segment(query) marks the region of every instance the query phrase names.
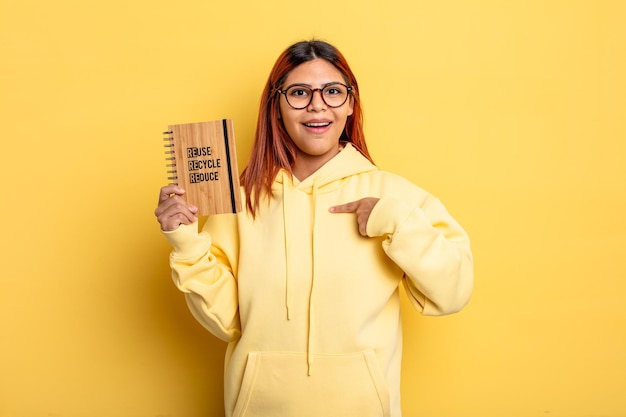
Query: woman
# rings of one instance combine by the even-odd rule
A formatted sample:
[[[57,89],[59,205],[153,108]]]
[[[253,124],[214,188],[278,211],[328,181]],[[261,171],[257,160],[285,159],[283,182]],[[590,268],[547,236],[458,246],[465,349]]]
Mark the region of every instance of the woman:
[[[271,72],[262,97],[256,135],[250,160],[240,179],[246,208],[236,215],[211,215],[199,234],[195,208],[184,203],[184,190],[174,186],[162,187],[156,215],[173,249],[170,259],[174,282],[185,295],[193,316],[214,335],[229,343],[225,361],[225,405],[227,417],[400,416],[401,329],[399,287],[402,282],[414,307],[427,316],[456,313],[468,302],[473,286],[473,268],[468,236],[436,198],[399,176],[379,170],[371,161],[364,138],[358,84],[344,57],[333,46],[321,41],[297,42],[282,53]]]

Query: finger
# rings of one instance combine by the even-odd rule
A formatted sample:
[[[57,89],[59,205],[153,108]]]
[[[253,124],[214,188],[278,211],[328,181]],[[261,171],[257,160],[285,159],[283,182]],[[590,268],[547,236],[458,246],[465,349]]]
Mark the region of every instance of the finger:
[[[167,231],[171,231],[176,230],[179,226],[184,224],[186,225],[194,223],[194,218],[190,218],[180,213],[176,215],[161,223],[162,230]]]
[[[367,237],[366,227],[366,223],[359,222],[359,232],[361,236]]]
[[[190,205],[180,196],[175,195],[167,198],[164,201],[160,202],[154,212],[155,216],[159,217],[165,213],[169,212],[170,213],[182,212],[186,210],[193,214],[197,213],[198,209],[196,206]]]
[[[183,217],[180,218],[173,218],[165,222],[161,223],[161,230],[165,232],[170,232],[175,230],[179,228],[181,225],[185,224],[189,224],[193,223]]]
[[[167,231],[171,231],[176,229],[182,224],[190,224],[198,220],[194,213],[188,210],[185,207],[181,208],[176,206],[156,217],[161,225],[162,230]]]
[[[357,211],[358,207],[358,201],[348,203],[344,204],[330,207],[329,211],[333,213],[352,213]]]
[[[176,195],[180,196],[184,194],[185,190],[175,185],[167,185],[169,186],[165,186],[160,189],[159,198],[159,203],[165,201],[169,198]]]

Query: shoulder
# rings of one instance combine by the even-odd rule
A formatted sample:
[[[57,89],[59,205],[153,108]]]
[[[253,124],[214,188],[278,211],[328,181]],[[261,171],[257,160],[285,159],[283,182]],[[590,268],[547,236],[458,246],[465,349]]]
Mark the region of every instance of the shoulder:
[[[367,172],[357,175],[354,180],[367,183],[371,187],[371,191],[377,193],[379,197],[390,196],[394,196],[406,201],[420,205],[433,197],[429,192],[406,178],[402,176],[385,170],[378,169],[373,171]]]

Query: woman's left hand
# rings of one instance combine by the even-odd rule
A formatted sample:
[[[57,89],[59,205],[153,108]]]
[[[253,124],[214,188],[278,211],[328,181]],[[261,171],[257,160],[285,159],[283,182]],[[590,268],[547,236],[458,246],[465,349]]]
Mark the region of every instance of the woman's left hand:
[[[348,203],[330,207],[329,211],[333,213],[356,213],[359,232],[362,236],[367,236],[366,228],[369,217],[374,207],[379,200],[378,198],[371,197],[368,197]]]

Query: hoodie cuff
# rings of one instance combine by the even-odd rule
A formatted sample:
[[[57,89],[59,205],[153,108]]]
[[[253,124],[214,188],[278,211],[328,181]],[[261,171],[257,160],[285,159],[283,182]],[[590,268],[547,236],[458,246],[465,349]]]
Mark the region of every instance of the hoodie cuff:
[[[380,236],[387,234],[393,234],[401,223],[410,215],[412,211],[411,207],[402,200],[396,197],[388,197],[381,198],[376,204],[369,217],[366,229],[367,235],[371,237]]]
[[[173,247],[172,255],[170,256],[181,259],[187,259],[192,258],[198,254],[203,252],[210,243],[206,235],[198,233],[198,221],[187,225],[182,224],[176,229],[172,231],[162,231],[163,234]]]

